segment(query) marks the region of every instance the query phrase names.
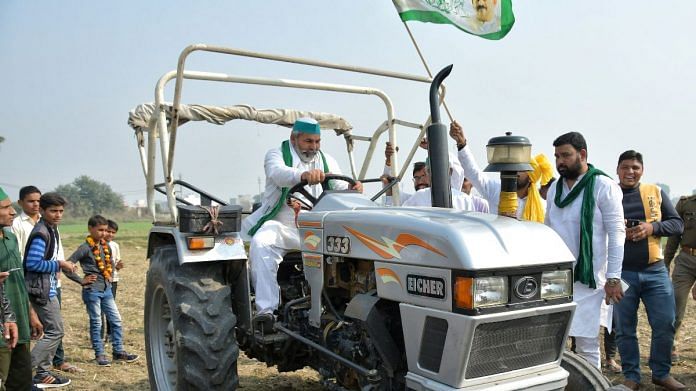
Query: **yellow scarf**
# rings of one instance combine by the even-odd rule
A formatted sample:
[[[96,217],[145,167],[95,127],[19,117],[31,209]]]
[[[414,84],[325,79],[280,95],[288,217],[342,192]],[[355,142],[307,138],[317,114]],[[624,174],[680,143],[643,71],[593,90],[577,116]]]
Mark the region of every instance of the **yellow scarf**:
[[[538,186],[539,181],[543,185],[547,184],[549,180],[553,177],[553,167],[547,158],[544,154],[538,154],[529,162],[533,169],[528,173],[530,182],[526,203],[522,216],[524,220],[544,223],[545,211],[542,205],[542,201]]]

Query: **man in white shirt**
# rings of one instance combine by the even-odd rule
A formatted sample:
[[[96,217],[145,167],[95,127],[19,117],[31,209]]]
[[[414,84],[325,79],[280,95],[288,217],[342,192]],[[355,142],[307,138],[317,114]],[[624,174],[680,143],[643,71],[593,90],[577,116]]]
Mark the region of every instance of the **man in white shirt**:
[[[569,333],[576,341],[576,352],[594,366],[600,369],[600,354],[599,333],[602,299],[607,304],[620,301],[623,295],[620,281],[625,237],[625,228],[621,189],[613,180],[587,162],[587,147],[585,139],[580,133],[570,132],[559,137],[554,141],[556,165],[560,177],[549,190],[546,218],[546,224],[558,233],[576,258],[574,266],[574,301],[577,305]],[[611,311],[606,315],[611,317]]]
[[[11,229],[13,233],[17,236],[20,254],[23,259],[25,249],[29,235],[40,218],[39,203],[41,192],[36,186],[25,186],[20,189],[18,203],[22,211],[13,221]]]
[[[402,206],[407,207],[432,207],[432,195],[430,187],[430,170],[428,165],[426,164],[423,170],[428,186],[416,191],[412,196],[402,203]],[[455,188],[451,188],[452,204],[452,208],[457,210],[472,211],[476,210],[471,196],[462,192]]]
[[[284,141],[279,148],[270,149],[266,154],[264,164],[266,182],[262,206],[242,222],[242,234],[245,240],[250,240],[250,254],[251,276],[255,291],[255,302],[257,313],[255,320],[265,331],[268,324],[272,325],[274,319],[272,314],[278,307],[280,299],[277,272],[284,255],[291,251],[300,249],[299,233],[295,223],[295,211],[285,202],[289,189],[302,181],[307,181],[306,190],[316,198],[323,192],[320,184],[328,173],[341,174],[340,168],[334,158],[320,151],[320,125],[312,118],[300,118],[295,123],[289,140]],[[335,188],[347,188],[344,182],[337,181]],[[358,181],[353,189],[362,192],[362,184]]]
[[[472,210],[488,214],[489,210],[488,202],[480,197],[474,196],[465,197],[469,194],[458,190],[463,188],[465,180],[463,170],[456,157],[450,156],[450,172],[453,206],[454,209],[466,210]],[[416,194],[411,194],[403,191],[404,186],[400,186],[401,206],[431,206],[430,183],[430,175],[427,169],[425,162],[415,162],[413,166],[413,184]],[[383,179],[383,183],[386,184],[389,176],[391,164],[391,159],[394,153],[394,149],[388,141],[385,148],[385,163]],[[385,206],[392,206],[391,190],[387,190],[385,198]],[[427,149],[427,142],[425,139],[420,143],[422,148]],[[412,197],[417,195],[416,199],[411,200]],[[469,206],[470,202],[473,206],[473,209]]]

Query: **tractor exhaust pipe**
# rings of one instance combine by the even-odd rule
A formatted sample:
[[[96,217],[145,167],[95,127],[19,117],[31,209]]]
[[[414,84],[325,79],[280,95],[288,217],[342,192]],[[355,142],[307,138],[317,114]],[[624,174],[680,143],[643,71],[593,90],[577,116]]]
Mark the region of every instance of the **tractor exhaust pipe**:
[[[439,88],[443,81],[451,72],[453,65],[449,65],[441,70],[434,78],[431,84],[430,91],[430,100],[431,122],[427,129],[428,149],[428,156],[431,184],[432,207],[452,208],[450,172],[449,157],[447,145],[447,125],[440,123],[439,98]]]

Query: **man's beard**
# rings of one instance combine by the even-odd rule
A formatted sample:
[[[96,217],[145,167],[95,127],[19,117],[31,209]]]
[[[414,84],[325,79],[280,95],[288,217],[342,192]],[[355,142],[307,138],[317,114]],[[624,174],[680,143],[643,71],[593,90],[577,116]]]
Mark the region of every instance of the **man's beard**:
[[[570,166],[562,165],[558,165],[557,169],[561,177],[572,180],[576,179],[581,175],[582,165],[579,158],[577,158],[575,163]]]
[[[424,189],[430,187],[426,184],[419,184],[415,186],[415,190],[418,191],[422,189]]]
[[[318,151],[300,150],[296,145],[292,145],[303,163],[309,163],[313,161]]]

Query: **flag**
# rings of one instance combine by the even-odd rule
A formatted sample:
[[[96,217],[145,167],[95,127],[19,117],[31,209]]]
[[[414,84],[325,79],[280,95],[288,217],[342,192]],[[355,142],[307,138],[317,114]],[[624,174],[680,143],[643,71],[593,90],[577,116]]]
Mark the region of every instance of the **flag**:
[[[444,24],[450,24],[470,34],[476,35],[486,39],[498,40],[504,37],[510,30],[515,22],[511,0],[392,0],[399,14],[402,21],[417,21]]]

